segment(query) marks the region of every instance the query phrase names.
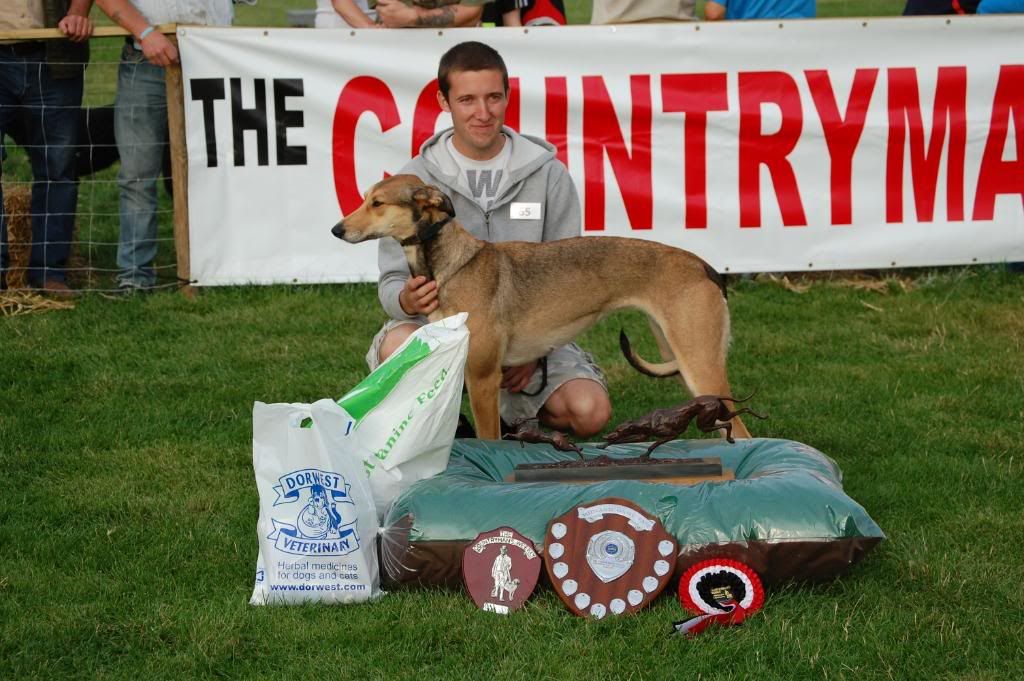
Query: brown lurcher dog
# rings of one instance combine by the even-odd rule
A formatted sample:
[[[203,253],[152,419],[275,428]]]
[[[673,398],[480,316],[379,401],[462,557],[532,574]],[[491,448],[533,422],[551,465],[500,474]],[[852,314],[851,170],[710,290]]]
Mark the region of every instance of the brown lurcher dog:
[[[333,235],[350,243],[392,236],[402,244],[413,275],[424,275],[437,281],[439,306],[430,316],[432,322],[459,312],[467,312],[470,342],[465,374],[478,436],[487,439],[500,438],[499,399],[502,366],[516,366],[543,357],[615,310],[636,307],[648,315],[665,362],[656,364],[645,361],[623,344],[631,365],[653,377],[679,375],[692,394],[731,395],[725,367],[730,324],[721,276],[693,253],[650,241],[613,237],[580,237],[540,243],[515,242],[491,243],[473,237],[453,219],[454,210],[446,195],[412,175],[397,175],[377,183],[366,195],[363,205],[332,228]],[[731,420],[735,437],[751,437],[738,417]]]

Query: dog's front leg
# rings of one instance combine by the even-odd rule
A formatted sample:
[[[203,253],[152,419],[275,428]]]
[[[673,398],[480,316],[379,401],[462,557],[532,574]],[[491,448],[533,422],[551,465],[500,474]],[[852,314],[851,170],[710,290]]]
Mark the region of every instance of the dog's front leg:
[[[471,333],[471,345],[466,367],[466,382],[478,438],[494,440],[500,439],[500,422],[499,401],[501,378],[500,360],[497,353],[489,352],[482,354],[474,351]]]

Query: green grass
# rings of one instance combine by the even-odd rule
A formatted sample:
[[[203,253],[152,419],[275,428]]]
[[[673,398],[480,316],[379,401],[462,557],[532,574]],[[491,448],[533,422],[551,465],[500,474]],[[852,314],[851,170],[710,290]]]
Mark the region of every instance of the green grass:
[[[681,608],[667,595],[638,617],[595,623],[573,618],[548,591],[508,620],[477,612],[459,591],[403,591],[366,606],[261,608],[247,606],[255,563],[257,499],[251,463],[251,402],[304,401],[339,395],[365,375],[361,355],[382,318],[371,286],[207,289],[194,302],[170,293],[119,301],[87,296],[71,311],[6,319],[0,325],[2,406],[0,416],[0,654],[7,678],[268,678],[314,668],[352,678],[474,678],[493,671],[500,678],[791,678],[1006,679],[1024,676],[1021,635],[1024,616],[1021,496],[1024,428],[1024,290],[1019,276],[981,268],[918,274],[910,291],[869,292],[822,282],[801,295],[767,282],[739,281],[730,290],[735,333],[729,369],[737,393],[757,389],[756,407],[771,414],[770,421],[750,423],[756,434],[805,441],[833,456],[845,472],[845,488],[887,532],[890,539],[841,580],[820,586],[792,585],[771,592],[763,611],[741,628],[711,633],[692,643],[665,635]],[[616,421],[683,400],[679,386],[638,376],[617,356],[616,331],[625,324],[648,354],[653,346],[636,315],[625,314],[604,322],[582,340],[608,371]]]

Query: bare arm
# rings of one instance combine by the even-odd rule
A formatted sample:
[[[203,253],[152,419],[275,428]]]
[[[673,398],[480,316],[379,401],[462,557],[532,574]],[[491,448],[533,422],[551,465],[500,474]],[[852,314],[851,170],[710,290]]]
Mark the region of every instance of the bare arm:
[[[92,5],[92,0],[72,0],[66,14],[58,23],[58,27],[72,42],[81,42],[86,40],[92,35],[94,27],[88,15]]]
[[[144,39],[140,37],[151,25],[147,18],[140,13],[128,0],[96,0],[96,4],[116,23],[126,30],[130,32],[141,45],[143,53],[149,62],[155,65],[165,67],[178,62],[178,52],[174,44],[161,33],[151,30]]]
[[[704,8],[705,20],[710,21],[717,21],[725,19],[726,11],[726,7],[712,0],[706,0]]]
[[[92,6],[92,0],[71,0],[67,14],[71,15],[72,14],[80,16],[87,16]]]
[[[378,0],[377,8],[381,21],[385,26],[393,28],[408,27],[428,28],[433,27],[457,27],[476,26],[479,22],[483,12],[482,6],[469,6],[461,4],[448,5],[434,9],[425,9],[421,7],[407,5],[401,0]]]
[[[96,5],[116,23],[129,32],[137,39],[141,32],[149,26],[148,20],[127,0],[96,0]]]
[[[351,26],[355,28],[372,28],[377,26],[355,3],[353,0],[332,0],[332,5],[335,11]]]

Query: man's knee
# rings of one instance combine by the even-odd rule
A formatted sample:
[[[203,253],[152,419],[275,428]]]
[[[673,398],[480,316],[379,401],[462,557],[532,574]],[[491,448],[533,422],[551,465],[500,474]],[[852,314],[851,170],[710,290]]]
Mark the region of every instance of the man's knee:
[[[570,404],[571,419],[573,424],[573,430],[578,437],[590,437],[599,433],[609,421],[611,416],[611,406],[606,392],[600,388],[586,393]]]
[[[420,327],[415,324],[409,323],[399,325],[391,329],[385,336],[381,342],[378,354],[378,358],[379,362],[383,362],[391,356],[402,344],[411,335]]]
[[[570,429],[578,437],[586,438],[598,434],[611,418],[611,406],[607,393],[599,383],[585,379],[576,379],[567,383],[552,394],[545,406],[547,419],[553,426]]]

